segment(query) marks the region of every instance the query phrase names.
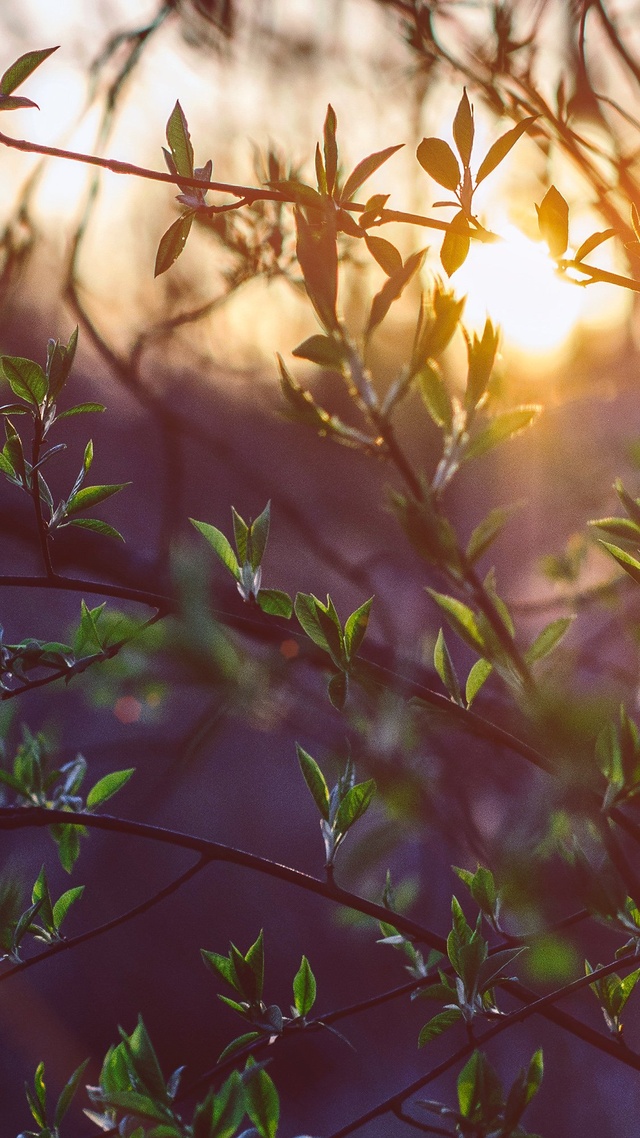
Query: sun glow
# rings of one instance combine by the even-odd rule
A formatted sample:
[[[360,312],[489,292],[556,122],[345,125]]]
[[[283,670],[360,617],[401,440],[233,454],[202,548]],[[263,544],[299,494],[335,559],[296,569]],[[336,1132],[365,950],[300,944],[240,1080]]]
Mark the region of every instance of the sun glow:
[[[585,305],[585,292],[559,277],[544,245],[532,242],[509,221],[498,227],[502,240],[493,244],[474,243],[467,260],[455,277],[456,292],[467,294],[464,319],[467,327],[480,328],[488,316],[502,328],[505,344],[529,355],[544,356],[554,353],[564,345],[583,316]]]

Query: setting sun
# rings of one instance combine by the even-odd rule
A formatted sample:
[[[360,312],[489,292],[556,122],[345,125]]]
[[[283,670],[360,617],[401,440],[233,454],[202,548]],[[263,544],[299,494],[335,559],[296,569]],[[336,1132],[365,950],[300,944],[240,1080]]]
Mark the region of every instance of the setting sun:
[[[561,347],[583,315],[585,295],[583,291],[558,276],[544,245],[532,241],[508,221],[498,228],[503,240],[494,244],[474,244],[465,264],[456,275],[456,291],[467,294],[464,323],[472,327],[482,326],[487,315],[501,326],[506,343],[528,354],[545,355]]]

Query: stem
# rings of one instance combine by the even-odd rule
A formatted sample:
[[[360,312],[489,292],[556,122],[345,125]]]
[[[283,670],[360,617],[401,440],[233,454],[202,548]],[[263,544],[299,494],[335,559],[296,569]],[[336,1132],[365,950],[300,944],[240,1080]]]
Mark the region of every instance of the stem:
[[[197,852],[208,862],[221,862],[246,868],[292,885],[380,921],[388,922],[391,915],[389,909],[303,872],[263,857],[220,843],[156,826],[113,816],[37,808],[0,807],[0,830],[12,830],[33,827],[42,828],[56,823],[81,826],[134,836]],[[617,1041],[582,1023],[573,1016],[554,1007],[553,1003],[562,996],[572,993],[593,981],[593,976],[580,978],[556,992],[537,1000],[533,992],[517,981],[500,981],[500,987],[526,1005],[503,1020],[476,1042],[481,1043],[510,1024],[537,1012],[569,1033],[632,1068],[640,1070],[640,1056],[630,1051],[621,1051]],[[402,914],[392,913],[395,928],[446,956],[446,939]],[[634,958],[612,962],[606,967],[610,971],[634,962]]]
[[[38,466],[40,459],[40,451],[43,440],[43,423],[39,409],[34,418],[34,435],[32,445],[31,493],[33,502],[41,551],[46,573],[46,577],[49,581],[55,576],[49,546],[49,537],[46,524],[44,520],[40,495],[40,477]]]

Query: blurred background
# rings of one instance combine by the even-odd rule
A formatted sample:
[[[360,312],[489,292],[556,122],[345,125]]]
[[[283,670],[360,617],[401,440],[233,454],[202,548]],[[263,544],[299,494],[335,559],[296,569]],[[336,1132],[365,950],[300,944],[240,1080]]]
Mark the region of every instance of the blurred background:
[[[56,474],[62,491],[75,476],[89,430],[95,442],[95,481],[133,483],[100,513],[125,534],[125,546],[88,533],[55,542],[56,568],[85,578],[181,593],[192,619],[159,623],[107,666],[2,704],[9,754],[23,723],[48,733],[66,760],[82,750],[93,773],[136,766],[116,812],[233,844],[319,874],[323,856],[314,809],[298,772],[294,739],[334,772],[348,755],[381,786],[381,802],[345,846],[340,881],[379,900],[388,865],[409,912],[440,932],[447,929],[453,863],[473,868],[478,859],[509,875],[515,898],[531,847],[544,842],[550,809],[549,783],[519,760],[407,712],[396,694],[339,716],[328,703],[322,669],[294,632],[246,616],[233,584],[188,526],[192,516],[231,532],[231,504],[247,519],[273,503],[266,585],[332,596],[342,617],[375,593],[369,640],[376,661],[413,680],[435,684],[430,663],[439,623],[423,587],[442,584],[411,549],[385,505],[389,471],[366,454],[333,444],[285,417],[275,352],[330,411],[348,417],[347,397],[334,378],[290,355],[318,326],[298,275],[291,212],[270,201],[196,224],[182,257],[165,276],[152,277],[158,240],[178,213],[171,187],[1,147],[0,349],[44,362],[47,339],[81,330],[72,399],[104,402],[105,415],[68,420]],[[559,278],[538,239],[535,207],[552,181],[571,204],[571,246],[610,226],[620,237],[599,247],[592,262],[608,272],[636,276],[629,206],[640,205],[640,18],[632,1],[473,3],[440,0],[189,0],[51,4],[0,0],[3,69],[24,51],[61,45],[23,89],[40,107],[5,114],[1,126],[10,136],[161,169],[166,122],[178,98],[189,122],[198,166],[212,158],[214,179],[249,186],[292,175],[313,183],[313,154],[329,102],[336,110],[342,167],[347,171],[369,153],[402,142],[405,147],[367,182],[366,193],[390,193],[389,207],[450,219],[432,205],[443,195],[414,159],[423,136],[447,137],[464,85],[475,108],[477,159],[523,113],[543,116],[477,195],[481,220],[504,240],[476,247],[450,284],[466,300],[466,327],[481,329],[487,314],[504,329],[498,373],[506,398],[545,405],[540,423],[455,484],[447,501],[450,515],[465,536],[494,505],[518,501],[523,508],[494,546],[498,580],[526,643],[551,618],[577,607],[580,615],[548,678],[561,751],[588,763],[602,717],[622,699],[637,706],[638,604],[586,532],[587,519],[614,512],[613,477],[637,494],[640,445],[636,391],[640,326],[633,291],[598,283],[582,288]],[[167,1072],[184,1062],[195,1077],[243,1027],[217,1002],[215,981],[199,962],[200,947],[225,953],[229,938],[244,949],[265,929],[269,999],[287,1006],[291,979],[304,951],[318,976],[319,1010],[332,1010],[404,980],[400,955],[375,944],[375,926],[349,921],[326,904],[234,868],[212,867],[141,920],[0,985],[2,1131],[12,1135],[28,1125],[21,1087],[42,1057],[55,1089],[88,1054],[96,1082],[99,1056],[141,1012]],[[326,1032],[277,1049],[270,1071],[283,1095],[283,1135],[330,1133],[449,1054],[449,1036],[419,1053],[414,1044],[425,1010],[403,1001],[344,1024],[348,1044]],[[640,1093],[631,1074],[546,1025],[530,1021],[490,1053],[506,1082],[543,1042],[548,1075],[527,1123],[549,1138],[635,1136]],[[88,885],[68,932],[104,921],[153,892],[188,864],[161,848],[96,833],[85,844],[73,881]],[[78,596],[4,588],[1,618],[7,643],[28,636],[65,642],[78,618]],[[3,573],[41,572],[29,509],[13,486],[0,487]],[[526,966],[529,980],[555,986],[580,972],[582,955],[611,952],[611,937],[544,939]],[[418,287],[395,306],[373,348],[372,371],[384,391],[412,345]],[[384,276],[354,245],[345,245],[339,304],[356,334]],[[56,891],[68,886],[45,835],[2,838],[2,865],[31,884],[45,860]],[[438,459],[438,433],[414,402],[399,413],[397,431],[416,466],[431,473]],[[421,286],[441,271],[438,232],[396,224],[383,229],[404,255],[429,245]],[[540,871],[537,921],[571,910],[571,891],[551,855]],[[490,683],[478,705],[489,717],[522,729],[499,687]],[[449,382],[459,384],[465,348],[458,334],[445,360]],[[148,613],[108,603],[114,632]],[[411,1132],[387,1117],[363,1131],[370,1138]],[[584,1000],[570,1010],[600,1028],[600,1012]],[[69,1138],[92,1132],[78,1111],[69,1121]],[[429,1096],[449,1101],[454,1080],[442,1079]],[[627,1041],[638,1045],[640,1032],[630,1019]]]

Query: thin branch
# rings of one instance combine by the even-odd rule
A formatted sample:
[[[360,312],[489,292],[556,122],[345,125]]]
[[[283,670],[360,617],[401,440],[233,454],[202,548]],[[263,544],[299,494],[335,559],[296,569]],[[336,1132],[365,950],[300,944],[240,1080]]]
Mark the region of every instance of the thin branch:
[[[148,911],[181,888],[188,881],[208,865],[210,860],[205,857],[201,857],[186,871],[142,902],[123,913],[102,924],[75,936],[52,944],[37,954],[14,965],[5,971],[0,971],[0,983],[25,970],[54,956],[72,949],[125,924]]]
[[[204,192],[209,190],[232,195],[240,199],[230,207],[239,209],[242,205],[264,200],[294,204],[297,200],[294,194],[262,187],[253,187],[217,181],[211,181],[158,171],[119,160],[100,157],[96,155],[59,148],[17,139],[0,132],[0,144],[24,152],[62,159],[101,168],[120,175],[126,175],[176,186],[181,189],[197,188]],[[450,223],[411,212],[382,209],[379,214],[376,225],[394,221],[426,227],[446,233],[450,228]],[[469,237],[482,242],[494,242],[498,236],[481,228],[469,230]],[[342,208],[356,214],[365,212],[366,206],[360,203],[340,202]]]
[[[208,860],[241,866],[292,885],[380,921],[388,922],[391,917],[398,930],[446,956],[446,939],[412,919],[343,889],[337,884],[316,878],[301,871],[263,857],[220,843],[161,827],[112,816],[35,808],[0,807],[0,830],[13,830],[31,827],[45,827],[55,823],[75,825],[134,836],[197,852]],[[640,1070],[640,1057],[629,1051],[621,1052],[617,1043],[552,1005],[559,998],[584,986],[586,978],[581,978],[559,991],[539,999],[528,988],[516,981],[502,981],[500,986],[526,1006],[506,1019],[510,1022],[526,1017],[534,1011],[595,1048],[614,1057],[626,1065]],[[609,966],[610,971],[626,962],[621,961]]]

